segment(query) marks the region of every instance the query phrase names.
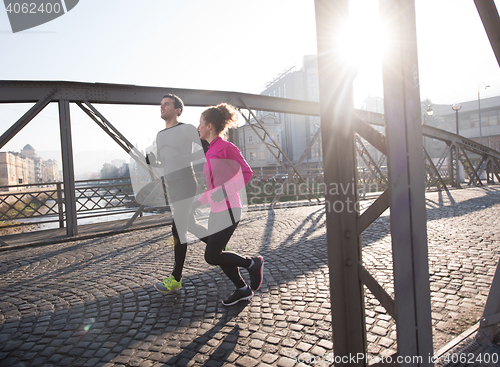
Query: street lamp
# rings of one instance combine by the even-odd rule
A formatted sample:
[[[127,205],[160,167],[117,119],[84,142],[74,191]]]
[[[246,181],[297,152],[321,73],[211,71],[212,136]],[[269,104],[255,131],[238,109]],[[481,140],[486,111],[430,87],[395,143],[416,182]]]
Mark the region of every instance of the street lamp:
[[[458,112],[461,108],[462,106],[459,104],[454,104],[452,107],[452,108],[456,113],[456,134],[459,135],[459,125]]]
[[[424,124],[426,124],[426,121],[432,117],[434,112],[430,104],[429,106],[428,104],[427,108],[426,113],[429,117],[427,118],[426,116],[424,119]],[[427,145],[428,138],[424,136],[424,148],[427,148],[428,143]]]
[[[480,82],[478,85],[478,102],[479,120],[479,124],[480,140],[480,144],[482,144],[482,130],[481,117],[480,98],[480,86],[483,85],[485,90],[486,90],[486,88],[490,87],[490,85],[486,85],[485,82]]]
[[[432,116],[434,112],[430,105],[428,105],[427,111],[426,111],[429,116],[432,117]]]

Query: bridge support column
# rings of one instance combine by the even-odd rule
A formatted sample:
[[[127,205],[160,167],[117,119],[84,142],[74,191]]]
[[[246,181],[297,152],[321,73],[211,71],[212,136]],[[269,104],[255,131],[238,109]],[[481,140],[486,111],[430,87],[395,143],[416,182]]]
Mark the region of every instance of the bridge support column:
[[[423,160],[421,115],[416,37],[415,12],[414,0],[381,0],[381,15],[387,23],[391,37],[386,57],[383,62],[384,105],[385,109],[390,202],[391,233],[394,269],[394,297],[396,313],[398,356],[405,357],[420,356],[423,360],[401,363],[406,366],[432,366],[429,357],[433,353],[430,290],[426,222],[425,179]]]
[[[321,122],[325,189],[327,241],[334,347],[334,355],[340,359],[345,358],[347,362],[335,363],[336,366],[367,366],[367,361],[362,358],[353,362],[349,360],[349,356],[363,356],[366,352],[366,335],[364,293],[363,285],[360,280],[359,267],[361,260],[361,236],[357,235],[356,223],[357,217],[356,158],[354,134],[352,123],[354,117],[353,94],[353,82],[355,75],[355,70],[344,63],[340,43],[341,26],[349,16],[348,1],[315,0],[318,49],[318,62]],[[333,192],[332,187],[341,187],[340,193]]]
[[[387,153],[389,179],[389,189],[379,204],[378,200],[359,217],[356,206],[358,192],[354,132],[361,127],[355,123],[353,104],[353,82],[357,71],[344,61],[340,44],[341,27],[349,17],[348,0],[315,0],[316,9],[321,126],[323,136],[326,218],[334,349],[334,355],[340,358],[348,356],[367,356],[367,343],[365,322],[364,285],[368,287],[395,320],[397,325],[398,356],[404,359],[399,365],[410,366],[431,366],[432,346],[431,312],[426,225],[425,193],[421,119],[416,42],[415,6],[412,0],[381,0],[381,13],[391,28],[390,33],[392,37],[389,51],[383,67],[386,136],[388,145],[379,147]],[[394,301],[363,266],[361,233],[377,214],[386,210],[385,199],[390,203],[392,247],[394,268]],[[352,360],[348,358],[349,363],[338,363],[338,365],[367,366],[369,358]],[[343,188],[340,193],[327,190],[332,185]]]
[[[60,125],[61,145],[63,166],[64,196],[66,218],[67,236],[74,236],[78,234],[76,204],[76,199],[75,182],[73,158],[70,114],[69,101],[67,100],[58,100],[59,109]]]

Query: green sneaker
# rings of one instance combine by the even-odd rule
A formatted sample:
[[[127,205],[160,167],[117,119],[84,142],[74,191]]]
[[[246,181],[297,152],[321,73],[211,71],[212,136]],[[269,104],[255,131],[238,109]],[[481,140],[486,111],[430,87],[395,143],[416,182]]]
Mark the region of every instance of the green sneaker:
[[[181,288],[182,284],[182,277],[180,281],[176,281],[175,277],[171,274],[168,278],[162,279],[164,280],[153,285],[160,292],[165,293],[169,293],[176,290]]]

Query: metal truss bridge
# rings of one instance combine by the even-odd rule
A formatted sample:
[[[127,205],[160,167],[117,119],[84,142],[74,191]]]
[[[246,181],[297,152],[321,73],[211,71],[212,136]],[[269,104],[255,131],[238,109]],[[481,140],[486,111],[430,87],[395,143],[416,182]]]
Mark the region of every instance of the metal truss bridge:
[[[65,219],[68,237],[78,234],[73,160],[70,105],[74,104],[80,108],[134,159],[141,161],[140,152],[97,110],[100,104],[129,105],[158,105],[164,94],[172,93],[181,97],[187,106],[206,106],[226,102],[237,107],[245,119],[288,174],[287,179],[304,184],[300,171],[301,162],[316,139],[322,134],[324,184],[357,184],[358,164],[361,160],[368,171],[364,181],[377,180],[386,182],[387,188],[364,213],[327,211],[326,216],[334,349],[336,357],[366,353],[364,285],[370,290],[396,322],[398,356],[425,356],[420,363],[407,365],[431,366],[427,357],[433,354],[425,201],[425,187],[460,187],[460,165],[467,175],[467,185],[500,182],[500,153],[461,136],[421,124],[420,94],[415,77],[418,73],[414,2],[405,0],[381,0],[382,16],[386,18],[394,36],[391,50],[387,57],[392,66],[383,68],[385,111],[383,115],[353,109],[352,94],[353,74],[340,63],[334,38],[340,31],[339,26],[348,15],[348,1],[316,0],[320,103],[232,92],[108,84],[45,81],[0,81],[0,103],[34,103],[33,107],[0,136],[0,148],[4,146],[50,103],[58,103],[59,111],[64,183],[63,188]],[[253,112],[258,110],[321,117],[321,128],[299,160],[292,164]],[[387,293],[363,265],[361,235],[388,207],[390,209],[394,278],[394,295]],[[492,342],[500,317],[500,271],[497,270],[486,305],[482,324],[478,333],[482,342]],[[494,2],[490,0],[476,0],[475,3],[496,56],[500,61],[500,20]],[[423,147],[423,136],[444,142],[446,147],[438,162],[433,161]],[[326,193],[325,204],[338,200],[357,202],[358,189],[335,195]],[[376,161],[371,153],[374,148],[382,153],[387,162],[387,176],[381,168],[381,160]],[[445,158],[449,161],[447,175],[442,175]],[[321,201],[311,190],[310,200]],[[356,365],[365,366],[367,361],[359,361]]]
[[[68,235],[74,235],[78,232],[77,219],[77,199],[73,167],[70,104],[78,106],[124,150],[139,162],[144,161],[139,151],[98,110],[98,104],[129,105],[157,105],[164,94],[173,93],[180,96],[187,106],[205,106],[226,102],[237,107],[248,124],[287,174],[282,187],[291,182],[304,185],[310,190],[305,192],[311,201],[322,202],[312,189],[308,187],[301,169],[302,162],[313,145],[321,137],[321,129],[312,137],[307,147],[297,162],[292,163],[283,152],[279,144],[272,139],[265,126],[256,116],[255,110],[271,112],[320,116],[320,107],[318,102],[293,100],[273,97],[232,92],[146,87],[127,85],[44,81],[0,81],[0,103],[35,103],[32,107],[0,137],[0,147],[4,146],[40,112],[50,103],[58,103],[59,107],[63,170],[64,180],[64,214]],[[460,187],[459,162],[468,176],[467,185],[482,185],[488,183],[500,182],[500,153],[483,145],[450,132],[424,125],[422,129],[425,137],[443,142],[446,147],[435,164],[423,147],[426,175],[425,180],[427,188],[447,189],[448,186]],[[388,186],[387,172],[382,167],[387,164],[386,151],[386,137],[376,127],[385,127],[384,115],[355,109],[353,122],[355,147],[358,158],[357,166],[363,165],[363,172],[358,171],[358,181],[366,187],[375,182],[378,188]],[[271,200],[273,206],[279,203],[280,193]],[[382,153],[381,158],[376,159],[373,154],[375,149]],[[447,161],[446,169],[442,168]],[[387,194],[381,196],[386,199]]]

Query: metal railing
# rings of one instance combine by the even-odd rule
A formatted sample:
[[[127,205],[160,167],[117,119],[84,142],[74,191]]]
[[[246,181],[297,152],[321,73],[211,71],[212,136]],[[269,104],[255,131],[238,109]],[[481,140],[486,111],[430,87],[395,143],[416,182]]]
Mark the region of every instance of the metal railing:
[[[83,214],[78,218],[86,218],[127,213],[135,211],[138,205],[136,201],[130,179],[122,179],[117,178],[113,179],[77,181],[75,187],[77,203],[77,213]]]
[[[63,228],[65,223],[64,192],[64,184],[61,182],[6,186],[0,186],[0,223],[3,228],[31,225],[35,224],[39,225],[57,223],[59,228]],[[78,220],[125,214],[134,214],[139,210],[140,204],[136,199],[132,184],[130,179],[117,178],[113,179],[102,179],[75,181],[75,191]],[[302,184],[287,180],[287,173],[261,174],[255,174],[246,188],[248,204],[257,207],[262,205],[266,208],[279,194],[279,202],[299,201],[309,199],[311,187],[319,197],[323,198],[325,189],[322,170],[309,169],[301,173],[309,189],[305,189]],[[141,212],[168,212],[170,209],[167,201],[165,205],[149,206],[141,210]]]
[[[59,228],[64,228],[65,219],[64,196],[64,184],[61,182],[6,186],[0,186],[0,225],[4,228],[31,225],[58,223]],[[77,205],[78,220],[125,214],[135,214],[140,206],[136,199],[130,178],[112,178],[108,179],[80,180],[75,182],[75,190]],[[282,203],[309,200],[312,192],[319,198],[324,199],[326,187],[322,169],[299,170],[304,182],[298,182],[289,178],[287,173],[279,173],[255,174],[246,188],[248,205],[258,207],[262,206],[266,208],[274,201]],[[375,175],[367,166],[358,168],[358,188],[361,199],[370,193],[379,193],[387,189],[387,173],[385,165],[379,169]],[[170,210],[167,201],[166,205],[149,206],[141,210],[141,212],[166,212]],[[439,172],[446,181],[452,180],[449,176],[450,172],[446,167],[440,167]]]
[[[0,225],[5,228],[30,225],[35,224],[39,225],[57,223],[60,228],[65,227],[64,188],[63,182],[21,185],[0,186]],[[145,212],[166,212],[170,210],[168,204],[141,208],[136,199],[130,178],[113,178],[75,181],[76,209],[78,220],[124,214],[141,215]],[[257,207],[261,206],[267,208],[269,204],[277,202],[281,203],[311,200],[311,192],[323,201],[326,188],[322,169],[306,168],[297,168],[303,180],[297,180],[285,172],[264,174],[256,172],[246,188],[248,205]],[[370,143],[358,141],[358,164],[363,165],[358,167],[357,188],[361,199],[370,193],[380,193],[387,189],[387,167],[382,165],[385,161],[385,155],[376,163],[365,148]],[[443,183],[442,187],[453,181],[453,171],[443,164],[444,158],[435,165],[435,173],[426,166],[426,188],[440,187],[439,182]],[[465,170],[465,177],[471,178],[470,170]]]
[[[64,227],[65,216],[64,203],[64,185],[61,181],[53,183],[46,183],[8,186],[0,186],[0,222],[4,228],[27,225],[58,223],[60,228]],[[130,179],[116,178],[112,179],[84,180],[75,182],[75,189],[78,219],[83,219],[129,213],[134,213],[139,205],[135,199]],[[159,210],[168,211],[168,206],[148,208],[150,210]]]
[[[62,226],[64,222],[64,216],[62,196],[62,182],[50,183],[6,186],[0,186],[0,220],[4,228],[36,223],[41,224],[57,222]]]
[[[60,182],[49,183],[29,184],[24,185],[0,186],[0,225],[5,228],[31,225],[35,224],[40,225],[58,223],[59,228],[63,228],[65,223],[64,184]],[[76,207],[79,220],[124,214],[135,214],[141,206],[137,200],[130,179],[116,178],[114,179],[102,179],[75,181],[75,187]],[[287,175],[282,173],[268,174],[255,175],[246,188],[249,205],[263,205],[271,203],[277,194],[281,194],[279,201],[282,202],[304,200],[309,196],[307,192],[301,193],[301,186],[287,181]],[[303,177],[318,195],[325,196],[322,188],[323,176],[322,172],[309,170]],[[141,210],[141,212],[168,212],[170,209],[167,201],[164,205],[149,206]]]

